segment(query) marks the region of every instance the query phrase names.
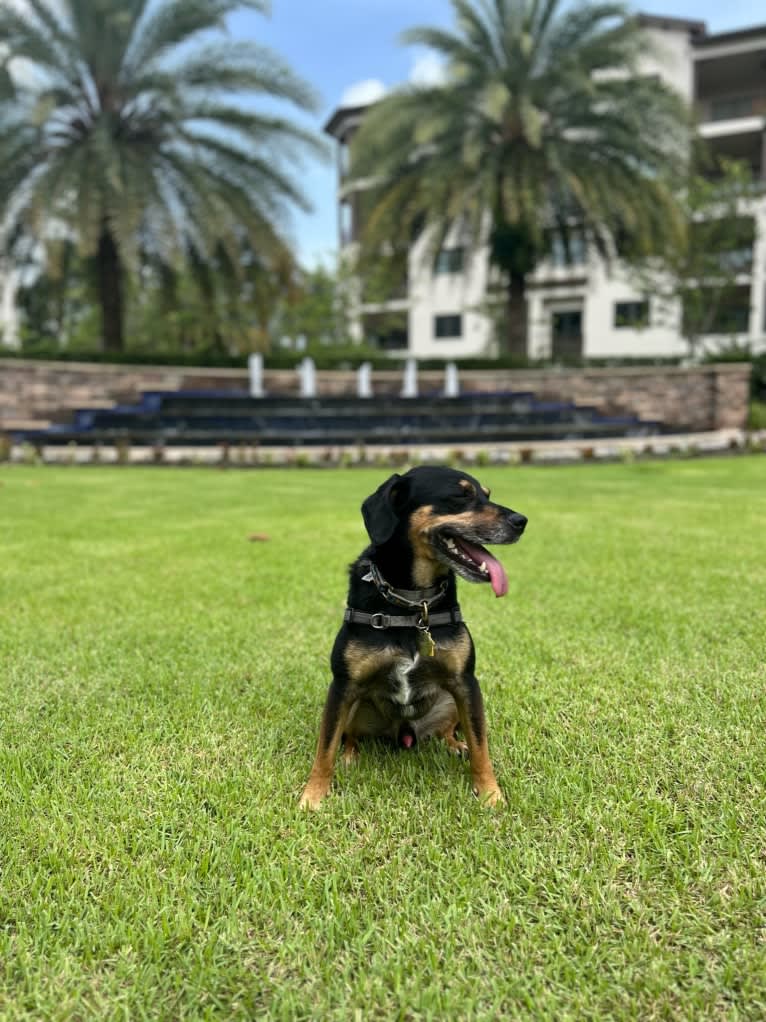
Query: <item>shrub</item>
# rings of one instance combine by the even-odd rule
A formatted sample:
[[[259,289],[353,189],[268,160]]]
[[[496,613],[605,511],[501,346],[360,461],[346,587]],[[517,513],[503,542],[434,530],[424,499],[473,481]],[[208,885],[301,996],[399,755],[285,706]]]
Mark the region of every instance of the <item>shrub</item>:
[[[750,407],[747,426],[749,430],[766,430],[766,402],[758,401],[752,401]]]

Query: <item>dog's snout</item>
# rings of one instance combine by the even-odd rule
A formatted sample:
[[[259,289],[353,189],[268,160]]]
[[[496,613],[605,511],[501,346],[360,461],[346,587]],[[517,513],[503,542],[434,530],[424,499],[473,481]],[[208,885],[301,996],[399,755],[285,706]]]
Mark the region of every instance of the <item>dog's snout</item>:
[[[509,515],[509,520],[511,527],[519,533],[519,534],[523,532],[526,526],[528,520],[526,516],[517,512],[511,511]]]

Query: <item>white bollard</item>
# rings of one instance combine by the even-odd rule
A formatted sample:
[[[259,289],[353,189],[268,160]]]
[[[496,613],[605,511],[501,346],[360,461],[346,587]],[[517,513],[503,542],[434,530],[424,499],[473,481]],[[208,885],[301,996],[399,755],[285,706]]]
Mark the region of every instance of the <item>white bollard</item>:
[[[445,378],[444,397],[457,398],[460,392],[457,365],[453,362],[448,362],[445,368]]]
[[[368,361],[360,365],[357,371],[357,396],[361,398],[369,398],[373,396],[371,384],[371,365]]]
[[[263,356],[259,353],[253,353],[248,357],[249,385],[250,396],[260,398],[264,396],[263,379]]]
[[[418,398],[417,363],[415,359],[411,358],[406,360],[403,385],[401,396],[407,398]]]
[[[300,379],[300,396],[306,398],[312,398],[316,397],[316,376],[315,363],[311,357],[305,357],[298,366],[298,371]]]

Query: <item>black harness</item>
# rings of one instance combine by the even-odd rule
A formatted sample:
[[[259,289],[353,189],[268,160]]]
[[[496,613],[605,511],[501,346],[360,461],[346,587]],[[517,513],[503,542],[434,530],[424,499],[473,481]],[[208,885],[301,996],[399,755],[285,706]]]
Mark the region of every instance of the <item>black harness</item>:
[[[369,572],[363,576],[362,580],[373,584],[387,602],[399,607],[410,608],[418,608],[418,613],[407,615],[392,615],[384,613],[369,614],[347,606],[344,615],[344,621],[348,623],[367,625],[377,630],[386,630],[390,628],[416,628],[421,634],[422,651],[424,655],[433,656],[435,651],[435,644],[430,632],[430,627],[434,626],[461,623],[463,619],[459,606],[455,606],[449,610],[431,614],[429,609],[445,596],[449,581],[445,580],[438,585],[416,590],[397,589],[385,580],[374,563],[369,562]]]

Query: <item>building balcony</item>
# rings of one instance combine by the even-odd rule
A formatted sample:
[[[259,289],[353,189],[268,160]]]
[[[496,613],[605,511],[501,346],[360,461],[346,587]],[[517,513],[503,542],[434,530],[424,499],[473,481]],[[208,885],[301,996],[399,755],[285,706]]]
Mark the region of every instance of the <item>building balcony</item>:
[[[724,121],[739,121],[766,117],[766,91],[762,91],[716,96],[698,104],[698,113],[701,123],[718,123]]]
[[[766,63],[766,27],[758,30],[707,37],[696,44],[694,56],[694,91],[701,133],[705,138],[715,138],[738,134],[747,134],[762,131],[766,122],[766,87],[764,83],[764,67]]]
[[[566,284],[582,280],[587,274],[588,268],[585,262],[572,263],[561,265],[548,261],[543,261],[528,276],[530,283],[546,286],[554,286],[558,284]]]
[[[364,314],[374,314],[388,312],[408,312],[410,305],[409,297],[405,296],[396,297],[392,296],[382,299],[373,301],[362,298],[360,305],[360,311]]]
[[[715,121],[705,121],[699,124],[699,133],[701,137],[707,140],[724,139],[729,137],[761,135],[766,125],[766,116],[749,116]]]
[[[723,163],[727,161],[745,164],[750,170],[754,185],[754,192],[762,191],[766,177],[765,167],[766,165],[763,130],[726,130],[723,134],[710,130],[720,126],[714,122],[708,122],[700,132],[706,141],[711,162],[704,175],[714,181],[723,176]],[[728,127],[731,122],[720,122],[721,125]]]
[[[382,285],[376,282],[369,284],[363,281],[361,302],[368,305],[381,304],[389,304],[393,302],[405,302],[409,300],[409,289],[408,280]]]

